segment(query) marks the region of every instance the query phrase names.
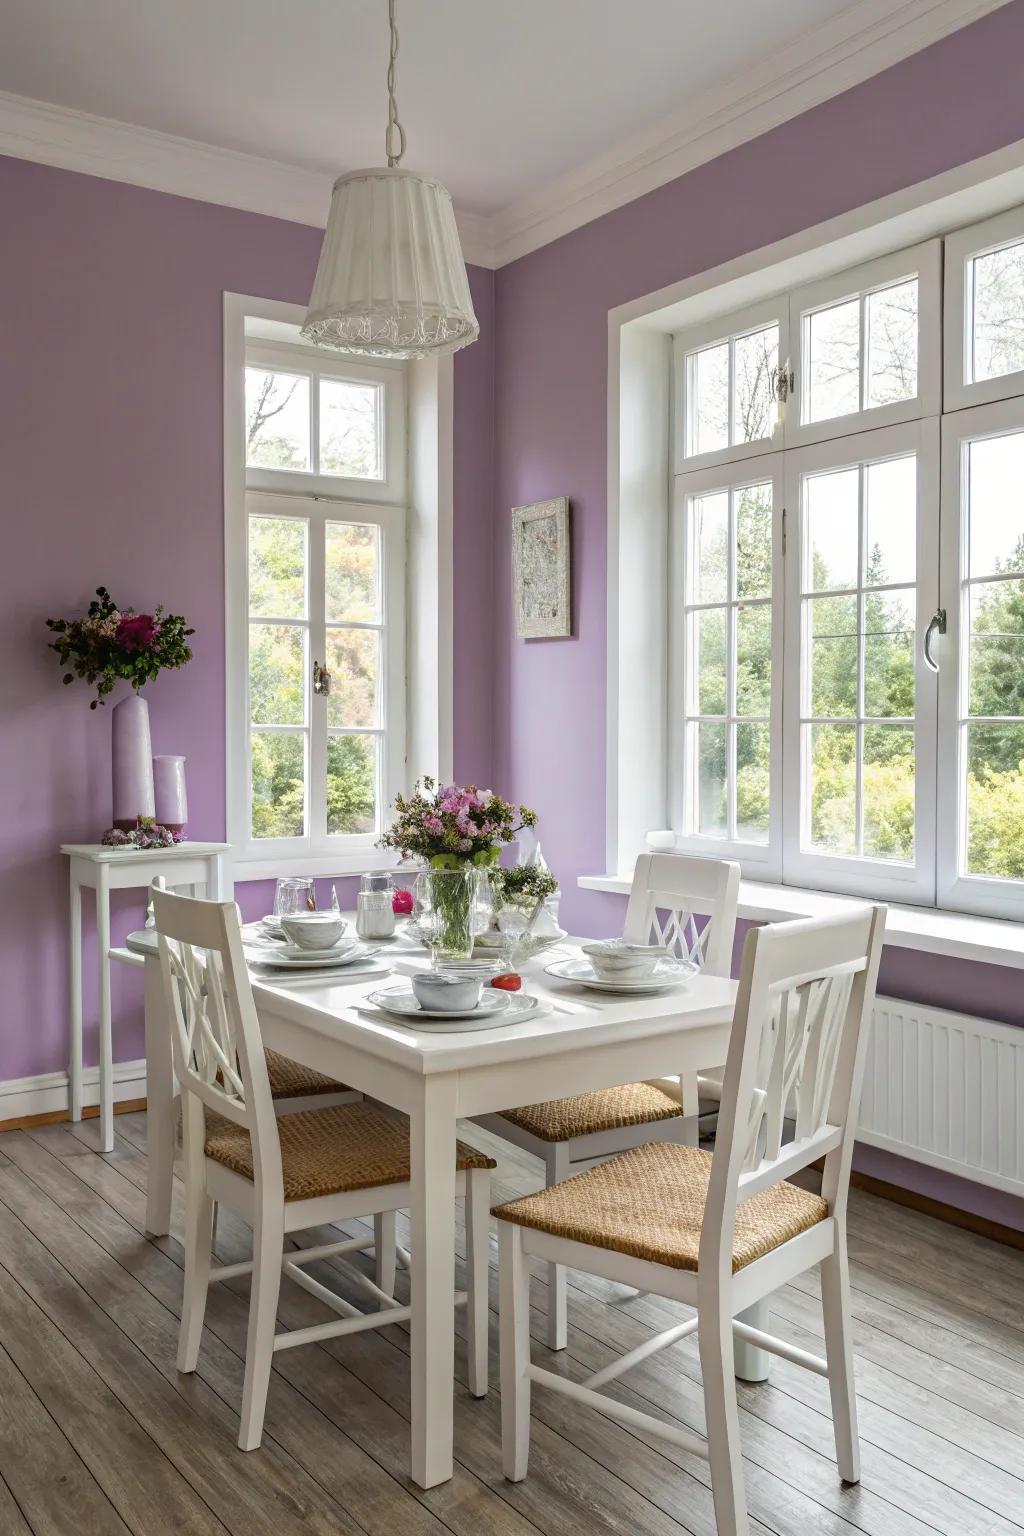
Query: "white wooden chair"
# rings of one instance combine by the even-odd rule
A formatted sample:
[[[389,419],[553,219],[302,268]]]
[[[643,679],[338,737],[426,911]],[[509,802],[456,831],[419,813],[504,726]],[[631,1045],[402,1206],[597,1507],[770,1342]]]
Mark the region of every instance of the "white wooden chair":
[[[252,1273],[239,1445],[245,1451],[259,1446],[274,1350],[409,1319],[412,1310],[394,1301],[394,1216],[411,1204],[408,1123],[404,1116],[367,1101],[277,1117],[234,904],[204,901],[157,891],[154,897],[162,982],[182,1103],[186,1194],[185,1275],[178,1355],[179,1371],[196,1370],[209,1284]],[[487,1394],[487,1278],[489,1158],[459,1143],[456,1191],[466,1199],[469,1293],[454,1293],[455,1304],[469,1302],[468,1346],[470,1391],[478,1397]],[[308,1263],[370,1247],[368,1238],[284,1251],[285,1237],[304,1229],[373,1215],[377,1266],[376,1284],[342,1259],[338,1265],[380,1308],[366,1314],[304,1272]],[[211,1269],[213,1203],[224,1203],[253,1228],[253,1261]],[[274,1332],[282,1272],[342,1316],[290,1332]]]
[[[884,931],[885,907],[866,908],[856,915],[762,927],[748,935],[713,1155],[679,1144],[649,1144],[629,1151],[555,1187],[498,1207],[503,1461],[507,1478],[520,1480],[527,1474],[531,1384],[537,1382],[710,1460],[718,1536],[747,1536],[749,1529],[743,1482],[733,1355],[734,1335],[829,1378],[839,1474],[846,1483],[860,1480],[846,1238],[846,1207],[867,1031]],[[696,1317],[659,1334],[579,1384],[529,1362],[529,1258],[569,1266],[698,1308]],[[708,1426],[707,1441],[601,1394],[597,1389],[653,1353],[697,1332]],[[738,1316],[802,1272],[820,1263],[826,1358],[822,1360],[737,1320]],[[825,1160],[821,1197],[785,1181],[822,1156]],[[786,1104],[795,1094],[795,1138],[783,1142]]]
[[[600,1160],[653,1139],[697,1145],[699,1137],[698,1081],[696,1075],[685,1075],[676,1083],[635,1083],[474,1118],[477,1124],[539,1158],[544,1164],[547,1187]],[[712,975],[730,976],[740,873],[738,864],[679,854],[644,854],[637,858],[624,926],[624,937],[638,943],[665,943],[675,955],[696,961]],[[554,1264],[549,1272],[548,1346],[555,1350],[565,1349],[567,1336],[565,1271]]]

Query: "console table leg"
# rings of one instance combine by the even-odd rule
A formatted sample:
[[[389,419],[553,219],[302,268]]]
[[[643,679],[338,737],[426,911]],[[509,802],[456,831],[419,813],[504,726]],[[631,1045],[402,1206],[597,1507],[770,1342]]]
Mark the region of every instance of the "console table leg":
[[[70,876],[69,951],[69,1112],[71,1121],[78,1122],[82,1117],[82,1055],[83,1051],[82,966],[82,903],[81,886],[73,869]]]

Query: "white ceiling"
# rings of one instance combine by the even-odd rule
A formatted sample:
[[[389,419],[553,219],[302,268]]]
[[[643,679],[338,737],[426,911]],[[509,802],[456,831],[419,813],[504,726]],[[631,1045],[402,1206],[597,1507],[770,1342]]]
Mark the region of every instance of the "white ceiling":
[[[533,0],[399,0],[399,106],[410,144],[405,163],[440,176],[463,208],[486,214],[496,211],[610,149],[790,44],[852,6],[849,0]],[[0,90],[325,173],[381,162],[386,117],[387,0],[3,0]]]

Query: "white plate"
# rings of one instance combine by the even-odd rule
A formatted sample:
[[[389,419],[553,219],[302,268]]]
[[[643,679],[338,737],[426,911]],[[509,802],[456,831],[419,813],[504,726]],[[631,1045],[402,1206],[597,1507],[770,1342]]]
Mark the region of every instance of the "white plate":
[[[508,994],[491,989],[485,989],[478,1004],[472,1009],[433,1008],[429,1009],[421,1006],[411,988],[402,987],[369,994],[367,1001],[385,1011],[406,1018],[415,1015],[417,1019],[484,1019],[507,1012],[509,1004]]]
[[[533,1018],[550,1009],[539,997],[525,994],[510,1002],[508,1008],[486,1017],[479,1016],[476,1012],[466,1017],[454,1017],[443,1019],[427,1018],[420,1010],[417,1017],[402,1016],[401,1021],[404,1027],[433,1032],[468,1032],[507,1026]],[[388,1013],[388,1019],[398,1023],[398,1017]]]
[[[274,955],[293,960],[319,960],[331,962],[343,960],[364,950],[366,946],[354,939],[345,939],[327,949],[313,950],[289,943],[276,943],[272,946]]]
[[[357,962],[365,961],[377,953],[376,947],[362,944],[355,945],[342,955],[332,957],[323,952],[318,953],[304,952],[299,956],[290,956],[284,953],[284,946],[250,944],[246,946],[246,957],[249,963],[269,968],[304,970],[314,969],[325,970],[337,970]]]
[[[671,959],[658,963],[653,974],[638,981],[612,981],[598,977],[590,961],[583,957],[553,962],[545,968],[546,973],[563,980],[573,981],[596,990],[621,994],[666,992],[685,984],[699,969],[693,962]]]
[[[497,955],[505,951],[510,951],[519,958],[529,959],[562,942],[567,936],[567,931],[559,929],[556,934],[550,935],[529,934],[517,941],[510,939],[507,935],[491,930],[475,939],[473,949]]]

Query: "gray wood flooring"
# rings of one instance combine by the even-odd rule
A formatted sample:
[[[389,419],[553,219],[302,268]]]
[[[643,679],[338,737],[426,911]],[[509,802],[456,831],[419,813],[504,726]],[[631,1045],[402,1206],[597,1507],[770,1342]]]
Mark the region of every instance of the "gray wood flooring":
[[[178,1240],[144,1238],[145,1116],[119,1116],[115,1152],[100,1156],[95,1123],[0,1133],[0,1536],[224,1536],[582,1536],[715,1536],[707,1467],[697,1459],[538,1389],[529,1479],[513,1486],[500,1475],[498,1390],[479,1403],[467,1395],[461,1334],[456,1364],[456,1475],[450,1483],[424,1494],[408,1482],[408,1336],[401,1326],[279,1354],[261,1451],[244,1455],[235,1449],[246,1319],[246,1281],[212,1290],[198,1374],[179,1378],[174,1366],[182,1255]],[[843,1488],[835,1470],[826,1382],[779,1360],[769,1384],[739,1388],[749,1503],[757,1536],[926,1536],[1024,1536],[1024,1254],[855,1190],[850,1225],[863,1469],[860,1487]],[[569,1349],[546,1363],[580,1378],[683,1313],[652,1297],[630,1299],[600,1280],[571,1276]],[[623,1399],[703,1431],[699,1362],[692,1339],[630,1373],[619,1387]],[[795,1344],[820,1350],[821,1320],[816,1274],[779,1293],[772,1327]],[[495,1151],[497,1198],[538,1186],[537,1165],[473,1128],[467,1135]],[[328,1315],[319,1302],[285,1280],[280,1320],[293,1327]],[[248,1233],[222,1214],[217,1251],[226,1263],[246,1256]],[[538,1274],[533,1285],[535,1357],[541,1360],[546,1287]],[[328,1263],[319,1277],[344,1285]],[[175,1232],[183,1216],[177,1187]]]

